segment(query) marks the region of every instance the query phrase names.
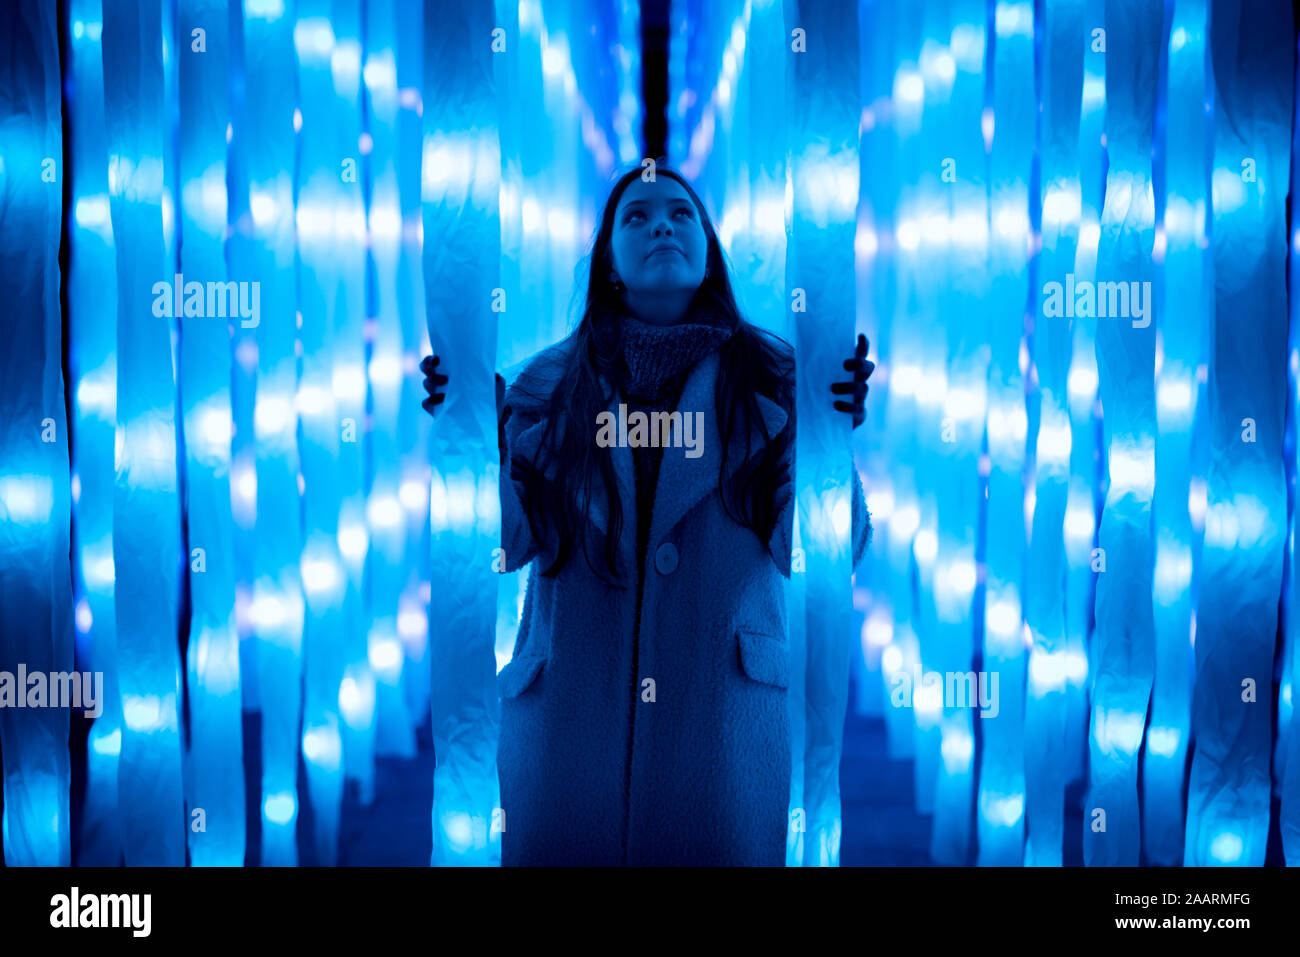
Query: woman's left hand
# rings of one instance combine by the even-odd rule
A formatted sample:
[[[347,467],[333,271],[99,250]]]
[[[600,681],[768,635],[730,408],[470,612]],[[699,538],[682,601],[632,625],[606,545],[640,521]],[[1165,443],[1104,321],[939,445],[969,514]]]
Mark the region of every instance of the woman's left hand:
[[[865,335],[859,334],[854,355],[843,363],[844,370],[854,373],[852,381],[836,382],[831,385],[831,391],[837,395],[852,395],[852,401],[834,400],[834,409],[853,415],[853,428],[860,426],[865,419],[864,401],[869,388],[867,382],[875,367],[875,363],[866,359],[869,349],[869,341]]]

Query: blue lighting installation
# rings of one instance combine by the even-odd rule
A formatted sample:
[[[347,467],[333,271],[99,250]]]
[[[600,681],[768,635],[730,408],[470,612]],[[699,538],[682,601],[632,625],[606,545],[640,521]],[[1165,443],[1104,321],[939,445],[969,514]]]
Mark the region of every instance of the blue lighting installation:
[[[1297,432],[1300,428],[1300,297],[1291,296],[1289,307],[1288,362],[1288,408],[1286,461],[1290,514],[1287,554],[1287,578],[1283,600],[1284,650],[1278,705],[1279,738],[1273,756],[1281,778],[1280,832],[1286,863],[1290,866],[1300,865],[1300,724],[1295,697],[1300,674],[1300,576],[1297,572],[1296,530],[1300,514],[1294,507],[1294,491],[1299,471]],[[1300,288],[1300,243],[1295,242],[1300,229],[1293,227],[1292,235],[1287,237],[1289,253],[1287,266],[1289,289]],[[1292,196],[1300,195],[1300,169],[1294,159],[1300,152],[1300,124],[1293,113],[1290,177]],[[1297,75],[1292,111],[1300,111],[1300,75]]]
[[[947,239],[947,218],[939,213],[940,203],[947,205],[946,191],[933,162],[947,144],[941,125],[941,105],[947,94],[941,72],[933,69],[940,50],[928,38],[943,31],[938,20],[948,11],[931,8],[927,18],[900,18],[901,45],[909,57],[899,68],[897,96],[908,105],[897,112],[909,112],[904,162],[916,173],[900,192],[898,277],[910,328],[912,364],[900,370],[899,389],[906,389],[913,373],[912,409],[914,436],[908,450],[914,470],[912,493],[916,522],[909,544],[909,560],[916,576],[917,593],[912,612],[916,667],[924,679],[911,689],[915,744],[914,782],[921,812],[935,815],[939,776],[943,773],[941,748],[943,683],[924,681],[925,672],[942,674],[933,670],[938,654],[934,612],[935,560],[937,552],[937,454],[946,371],[946,335],[929,260],[932,245],[941,255]]]
[[[69,7],[69,53],[74,92],[71,115],[73,149],[72,218],[69,226],[68,357],[73,402],[68,411],[72,440],[75,615],[79,668],[103,674],[103,708],[89,730],[86,760],[86,794],[75,862],[87,866],[117,866],[123,858],[117,782],[122,727],[121,698],[118,683],[112,551],[116,401],[116,323],[103,321],[101,310],[117,302],[116,258],[110,214],[102,57],[102,17],[100,0],[78,0]]]
[[[1095,676],[1092,670],[1096,582],[1103,564],[1097,547],[1104,461],[1101,446],[1101,405],[1099,395],[1094,323],[1084,318],[1073,322],[1073,345],[1068,390],[1071,428],[1070,486],[1065,532],[1067,564],[1067,656],[1063,663],[1066,683],[1065,774],[1068,783],[1082,782],[1085,775],[1092,689]],[[1105,0],[1085,0],[1081,28],[1088,38],[1083,48],[1082,87],[1079,104],[1077,241],[1073,271],[1077,282],[1095,280],[1097,240],[1105,188],[1106,46],[1095,25],[1103,23]],[[1067,222],[1076,218],[1072,199],[1063,214]],[[1045,850],[1055,860],[1055,844]]]
[[[412,755],[414,744],[401,686],[402,655],[394,634],[372,618],[373,608],[365,581],[373,524],[384,534],[397,520],[391,502],[375,501],[376,508],[368,508],[366,493],[367,457],[372,450],[373,411],[368,403],[368,378],[378,374],[383,395],[384,360],[372,369],[367,368],[366,247],[371,242],[363,197],[371,138],[362,136],[362,103],[361,0],[324,4],[318,12],[333,34],[327,70],[322,70],[319,105],[332,112],[328,118],[321,112],[321,156],[330,154],[332,197],[326,200],[322,178],[322,212],[333,219],[333,238],[322,250],[321,268],[329,276],[325,301],[331,361],[330,381],[336,407],[337,459],[333,462],[337,501],[334,509],[342,585],[343,673],[363,688],[366,730],[358,746],[347,750],[361,758],[360,792],[368,804],[374,792],[374,757],[380,754]],[[322,657],[322,687],[333,689],[337,657],[327,652]],[[299,237],[303,234],[300,209]]]
[[[1277,118],[1292,116],[1295,50],[1286,7],[1258,7],[1233,0],[1216,0],[1209,19],[1214,83],[1214,146],[1212,184],[1215,314],[1211,332],[1209,458],[1202,579],[1213,586],[1201,588],[1195,642],[1196,674],[1192,708],[1193,756],[1190,774],[1184,859],[1186,865],[1260,865],[1264,861],[1270,814],[1271,701],[1278,597],[1282,581],[1286,490],[1282,456],[1285,368],[1276,358],[1286,354],[1285,222],[1287,185],[1290,180],[1290,142]]]
[[[1086,659],[1078,648],[1086,634],[1091,582],[1090,558],[1095,527],[1092,407],[1097,393],[1091,334],[1083,323],[1046,315],[1044,296],[1031,292],[1033,359],[1028,368],[1031,383],[1036,377],[1040,390],[1030,557],[1026,585],[1028,650],[1025,723],[1026,834],[1025,863],[1037,866],[1058,866],[1063,862],[1065,789],[1080,770],[1061,745],[1082,722],[1082,708],[1073,708]],[[1080,244],[1085,203],[1080,179],[1081,145],[1085,138],[1082,106],[1087,45],[1078,41],[1088,17],[1085,3],[1054,3],[1045,11],[1040,79],[1044,127],[1053,133],[1042,142],[1039,197],[1029,210],[1038,217],[1041,242],[1038,277],[1053,281],[1076,272],[1091,250]]]
[[[860,24],[871,54],[861,59],[870,71],[863,84],[861,201],[857,267],[868,283],[867,311],[879,357],[891,356],[890,362],[881,362],[874,377],[874,414],[884,427],[859,429],[868,441],[861,458],[868,476],[868,503],[877,527],[875,547],[867,554],[859,580],[873,584],[866,618],[867,669],[879,668],[881,706],[885,721],[889,754],[896,759],[911,759],[916,753],[915,720],[911,710],[894,706],[891,692],[913,677],[919,658],[912,598],[911,549],[919,518],[915,496],[914,439],[915,393],[917,378],[915,326],[887,321],[899,302],[906,303],[908,294],[900,281],[900,263],[906,263],[915,248],[915,229],[903,220],[910,201],[903,189],[889,188],[887,184],[908,182],[906,171],[915,168],[909,153],[917,119],[917,92],[910,64],[899,62],[900,50],[913,50],[903,32],[906,15],[897,4],[879,4],[868,9]]]
[[[1052,701],[1026,682],[1028,663],[1038,642],[1061,644],[1062,620],[1060,513],[1065,506],[1060,415],[1053,417],[1055,442],[1043,449],[1040,429],[1032,511],[1027,507],[1024,471],[1028,425],[1024,383],[1039,375],[1045,397],[1055,395],[1059,405],[1069,348],[1068,327],[1035,328],[1034,351],[1030,359],[1025,311],[1036,227],[1030,195],[1034,141],[1034,27],[1032,3],[1007,3],[996,6],[993,36],[987,37],[984,52],[975,42],[977,26],[969,22],[953,41],[955,57],[975,68],[981,52],[992,60],[992,100],[978,120],[989,151],[989,308],[998,319],[988,322],[987,402],[981,415],[986,449],[981,475],[987,473],[987,540],[984,546],[985,581],[982,660],[984,672],[999,674],[997,712],[980,723],[983,734],[977,823],[978,860],[982,865],[1018,865],[1025,856],[1026,823],[1038,804],[1057,831],[1054,844],[1060,845],[1062,787],[1057,795],[1050,779],[1056,762],[1036,758],[1059,746],[1059,733],[1053,734]],[[1067,33],[1072,25],[1066,4],[1055,4],[1047,16],[1062,12],[1060,32]],[[1026,563],[1026,524],[1042,530],[1032,537],[1036,548]],[[1044,90],[1042,111],[1049,117],[1052,103]],[[1049,48],[1050,28],[1044,28],[1044,52]],[[1050,246],[1045,223],[1042,246]],[[1070,146],[1067,125],[1062,145]]]
[[[880,200],[864,185],[881,167],[886,138],[875,135],[874,101],[892,76],[888,65],[891,34],[872,20],[869,10],[860,9],[858,19],[861,110],[859,116],[859,195],[855,249],[858,301],[864,304],[859,311],[858,327],[870,340],[877,358],[880,353],[879,299],[881,295],[878,231],[881,212],[875,205]],[[856,637],[862,653],[851,656],[851,673],[856,693],[852,704],[853,714],[885,721],[883,678],[879,664],[883,643],[892,633],[892,618],[884,602],[868,609],[862,599],[866,593],[855,589],[854,598]],[[857,429],[854,436],[855,465],[864,484],[869,512],[880,511],[889,486],[878,474],[880,436],[873,429]],[[880,575],[879,551],[884,541],[882,534],[854,572],[861,582]]]
[[[403,342],[396,293],[399,288],[402,248],[401,213],[397,167],[399,103],[394,49],[399,26],[393,2],[365,4],[366,53],[362,74],[367,123],[358,145],[365,174],[370,273],[374,280],[368,286],[365,332],[367,380],[370,388],[370,426],[368,431],[366,513],[370,545],[367,570],[370,621],[369,660],[376,677],[377,695],[378,753],[413,757],[416,751],[412,715],[406,689],[407,653],[399,629],[407,521],[401,498],[402,473],[399,419],[403,404]],[[407,414],[421,410],[407,401]]]
[[[439,1],[425,6],[423,100],[426,124],[422,153],[423,227],[425,236],[441,238],[424,246],[425,305],[430,341],[446,368],[459,370],[460,392],[449,393],[433,432],[431,516],[433,535],[430,659],[433,671],[431,702],[435,754],[432,864],[489,864],[493,851],[490,832],[497,800],[494,746],[498,704],[494,688],[496,599],[493,552],[500,539],[495,483],[497,466],[494,374],[498,339],[493,290],[498,286],[500,251],[499,203],[501,162],[492,76],[494,51],[482,41],[493,33],[492,9]]]
[[[1150,160],[1160,48],[1162,6],[1158,3],[1124,4],[1107,0],[1105,22],[1108,173],[1097,248],[1096,273],[1096,316],[1085,319],[1095,327],[1099,393],[1104,405],[1104,444],[1108,483],[1099,531],[1099,574],[1096,597],[1095,674],[1089,748],[1089,786],[1084,809],[1084,857],[1089,865],[1132,866],[1139,863],[1140,839],[1137,770],[1154,669],[1151,510],[1155,481],[1155,304],[1151,296],[1154,203]],[[1145,315],[1139,315],[1138,299],[1145,299]]]
[[[197,866],[240,866],[245,856],[244,785],[238,633],[235,627],[235,561],[231,490],[231,345],[227,323],[202,315],[176,316],[180,337],[178,393],[183,409],[187,527],[187,564],[190,598],[189,645],[186,656],[189,713],[187,801],[192,821],[187,830],[191,863]],[[204,281],[227,282],[224,247],[228,219],[226,194],[229,60],[223,56],[178,57],[177,175],[185,190],[179,206],[180,253],[177,272]],[[228,49],[229,18],[222,0],[182,0],[176,13],[179,36],[214,50]]]
[[[1206,339],[1212,317],[1213,287],[1207,221],[1212,119],[1206,108],[1209,3],[1183,2],[1175,7],[1168,40],[1167,106],[1164,142],[1165,176],[1164,197],[1157,196],[1159,211],[1153,261],[1164,267],[1157,272],[1158,328],[1155,465],[1158,478],[1153,506],[1156,532],[1153,592],[1155,621],[1156,659],[1142,780],[1144,853],[1151,863],[1170,867],[1181,860],[1184,823],[1182,808],[1194,663],[1192,647],[1196,555],[1205,509],[1189,507],[1194,492],[1204,493],[1204,467],[1197,454],[1204,441],[1197,427],[1205,412],[1203,389],[1207,361]]]
[[[892,758],[913,760],[916,809],[934,817],[929,854],[938,863],[1086,864],[1263,864],[1275,796],[1285,860],[1300,864],[1300,637],[1295,542],[1300,308],[1284,298],[1300,262],[1284,223],[1296,141],[1277,120],[1295,115],[1294,50],[1284,7],[1229,0],[935,0],[685,0],[672,6],[668,153],[714,212],[746,317],[797,343],[800,489],[787,608],[794,661],[789,865],[835,866],[841,842],[838,769],[852,655],[860,709],[883,719]],[[6,864],[337,864],[345,782],[372,803],[377,756],[413,756],[419,727],[431,720],[435,751],[432,864],[496,864],[505,821],[496,782],[497,669],[510,657],[527,577],[501,566],[494,380],[567,332],[583,302],[584,249],[615,171],[640,161],[639,10],[635,1],[178,0],[172,5],[68,0],[66,76],[60,76],[54,6],[18,0],[0,153],[4,233],[34,238],[4,245],[0,521],[0,670],[102,672],[102,710],[89,726],[83,823],[71,834],[69,710],[0,708]],[[868,333],[876,362],[866,425],[851,434],[824,395],[857,331]],[[877,534],[849,589],[851,451],[865,478]],[[419,357],[438,351],[455,384],[434,421],[420,409]],[[67,219],[68,408],[64,408],[58,257],[60,218]],[[308,809],[314,829],[299,847],[299,815]]]
[[[166,253],[175,210],[164,194],[165,99],[164,74],[176,50],[161,42],[163,27],[159,7],[107,4],[102,33],[104,73],[116,79],[105,85],[110,210],[117,257],[117,440],[112,551],[119,679],[123,719],[118,785],[126,865],[179,866],[185,863],[186,843],[180,726],[181,683],[177,636],[179,622],[178,593],[182,556],[173,346],[177,320],[174,304],[190,291],[175,288]]]
[[[233,493],[253,537],[246,610],[252,666],[243,671],[254,679],[255,708],[260,717],[261,777],[259,791],[261,864],[284,865],[298,862],[294,828],[298,807],[297,766],[302,705],[301,650],[304,634],[304,584],[299,565],[306,553],[299,502],[300,444],[297,406],[305,404],[300,394],[297,352],[295,258],[295,195],[293,169],[297,123],[294,98],[259,95],[259,90],[293,90],[295,82],[297,24],[291,6],[248,3],[242,13],[246,100],[238,140],[239,168],[247,185],[246,211],[238,221],[231,250],[232,272],[239,282],[258,283],[261,317],[255,326],[242,317],[238,325],[250,335],[237,341],[236,356],[253,376],[249,420],[251,460],[242,462]]]
[[[375,123],[391,123],[396,137],[394,164],[397,178],[400,248],[393,285],[376,274],[373,290],[380,304],[382,335],[388,335],[389,313],[395,308],[400,330],[403,377],[396,423],[401,475],[398,496],[406,518],[397,626],[408,664],[403,671],[408,710],[417,724],[429,713],[430,673],[428,654],[429,633],[428,604],[430,596],[429,567],[431,552],[429,517],[430,491],[429,431],[433,423],[420,404],[426,395],[417,376],[419,359],[430,352],[423,308],[421,182],[422,107],[419,95],[423,65],[422,6],[401,3],[383,16],[394,16],[392,82],[396,84],[397,116],[389,118],[386,85],[390,80],[379,26],[368,26],[367,51],[376,51],[379,58],[368,83]],[[371,229],[374,233],[375,195],[372,191]],[[370,12],[371,24],[380,17],[378,11]],[[385,148],[377,137],[377,153]]]
[[[35,704],[23,674],[72,671],[74,654],[69,536],[71,486],[61,356],[58,254],[64,173],[56,10],[48,4],[25,1],[9,12],[10,50],[0,80],[7,94],[0,126],[0,191],[5,196],[0,222],[4,235],[24,240],[4,243],[0,259],[0,288],[7,310],[0,364],[8,406],[0,424],[0,596],[0,671],[6,672],[8,699],[0,710],[0,743],[4,752],[4,852],[7,866],[68,866],[71,862],[69,710],[57,707],[15,707],[15,693]],[[54,688],[45,688],[38,701],[43,705]]]
[[[974,657],[973,600],[976,583],[976,541],[980,496],[979,466],[985,421],[987,372],[990,356],[987,314],[972,316],[965,322],[943,322],[966,301],[983,301],[989,293],[990,217],[1000,239],[1023,242],[1026,226],[1023,178],[1010,173],[999,182],[1000,190],[990,199],[986,163],[987,143],[982,124],[986,84],[984,74],[985,4],[960,0],[949,7],[946,22],[936,21],[936,33],[949,32],[954,39],[946,46],[933,43],[922,49],[921,65],[929,99],[934,98],[932,151],[923,169],[935,216],[944,224],[926,241],[929,254],[951,262],[950,273],[924,286],[937,328],[936,344],[947,351],[939,366],[945,386],[929,473],[936,495],[934,586],[925,607],[932,650],[923,664],[943,673],[967,671]],[[946,691],[938,712],[942,772],[938,778],[931,855],[939,863],[963,863],[971,849],[970,810],[975,788],[975,728],[966,696],[978,697],[978,686],[961,687],[961,700]],[[1002,816],[1017,797],[1014,787],[997,791],[995,814]]]
[[[852,642],[850,591],[854,466],[846,451],[849,423],[825,401],[826,384],[843,372],[841,362],[855,338],[855,289],[843,280],[853,274],[858,184],[858,37],[854,28],[857,12],[854,0],[811,3],[786,0],[787,19],[797,18],[809,51],[786,73],[789,222],[785,283],[790,302],[793,339],[798,360],[796,391],[799,425],[796,437],[798,523],[805,560],[805,674],[806,714],[803,793],[806,829],[803,864],[818,866],[838,865],[841,831],[838,770],[848,689],[849,654]]]
[[[301,661],[284,660],[285,671],[299,666],[304,673],[300,741],[287,724],[279,745],[286,763],[301,751],[316,824],[315,844],[325,863],[332,863],[347,754],[365,801],[369,795],[374,726],[372,709],[347,710],[348,690],[371,687],[364,654],[364,633],[355,614],[355,565],[344,565],[344,548],[364,560],[366,536],[355,520],[345,533],[341,511],[348,479],[355,478],[364,431],[355,409],[366,388],[357,366],[339,368],[348,341],[339,328],[342,311],[336,304],[348,282],[345,246],[364,225],[359,213],[361,181],[357,141],[345,138],[346,97],[337,86],[355,85],[360,68],[352,5],[339,5],[339,17],[331,19],[332,4],[299,2],[292,36],[297,57],[298,100],[293,119],[301,168],[295,208],[299,283],[297,299],[301,356],[295,401],[301,469],[302,549],[299,565],[304,606]],[[281,822],[291,835],[292,820]]]
[[[248,96],[248,84],[267,78],[280,64],[263,58],[265,40],[288,43],[287,32],[263,34],[258,29],[261,17],[247,24],[241,15],[228,34],[230,45],[230,123],[227,129],[227,210],[230,232],[227,242],[228,274],[233,281],[251,281],[256,273],[257,248],[250,199],[250,160],[257,162],[268,158],[261,151],[259,134],[266,134],[270,159],[274,159],[286,134],[279,131],[276,109],[284,107],[291,118],[293,103]],[[241,704],[244,712],[254,716],[259,709],[256,639],[251,613],[257,549],[257,443],[254,431],[254,409],[258,386],[259,341],[271,328],[253,327],[242,321],[229,323],[233,358],[231,382],[231,495],[236,573],[236,628],[239,639]],[[269,236],[264,215],[262,236]],[[260,291],[273,292],[275,287],[270,285]],[[249,145],[259,144],[251,156]],[[265,198],[258,201],[265,213]],[[267,168],[259,165],[263,176]]]

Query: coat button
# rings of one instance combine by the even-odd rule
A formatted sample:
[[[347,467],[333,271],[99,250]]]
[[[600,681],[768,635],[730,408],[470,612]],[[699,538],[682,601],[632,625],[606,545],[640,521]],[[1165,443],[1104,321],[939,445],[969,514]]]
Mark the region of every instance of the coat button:
[[[677,567],[679,558],[677,550],[672,543],[664,543],[657,550],[655,556],[655,566],[662,575],[671,575]]]

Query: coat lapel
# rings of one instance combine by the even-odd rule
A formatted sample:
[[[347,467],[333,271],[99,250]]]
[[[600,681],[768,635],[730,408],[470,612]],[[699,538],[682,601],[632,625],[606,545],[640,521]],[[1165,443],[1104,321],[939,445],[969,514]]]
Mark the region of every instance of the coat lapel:
[[[699,438],[701,454],[696,458],[686,458],[686,448],[668,448],[664,450],[657,481],[647,548],[652,550],[663,540],[664,536],[703,496],[716,487],[721,459],[720,437],[717,426],[714,390],[719,364],[718,352],[714,350],[698,362],[687,376],[676,410],[697,419],[696,412],[702,412],[702,433]]]
[[[715,399],[715,386],[720,364],[719,352],[715,350],[699,361],[689,374],[676,409],[684,414],[702,412],[701,454],[695,458],[687,458],[684,448],[671,447],[664,450],[656,488],[648,544],[651,551],[664,540],[675,525],[703,498],[717,489],[722,455],[722,440],[718,430]],[[729,463],[739,463],[743,455],[746,461],[761,451],[767,441],[758,423],[750,423],[748,456],[745,455],[745,436],[733,435]],[[786,425],[787,415],[777,402],[759,394],[757,404],[768,434],[774,436]],[[631,472],[631,449],[620,449],[626,456],[626,467]],[[729,464],[730,471],[736,464]]]

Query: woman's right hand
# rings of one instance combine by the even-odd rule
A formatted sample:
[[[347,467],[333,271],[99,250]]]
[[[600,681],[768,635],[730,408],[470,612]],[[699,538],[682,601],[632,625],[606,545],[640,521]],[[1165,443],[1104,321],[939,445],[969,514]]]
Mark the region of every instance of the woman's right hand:
[[[439,386],[445,386],[448,382],[448,378],[445,374],[437,373],[436,368],[440,360],[436,354],[424,357],[419,366],[426,376],[423,380],[423,385],[429,397],[422,401],[422,407],[432,416],[434,412],[434,407],[444,402],[446,397],[445,393],[439,391]]]
[[[445,401],[446,395],[440,388],[448,383],[448,375],[436,371],[441,358],[435,354],[425,357],[420,363],[419,367],[425,374],[423,385],[428,395],[422,402],[422,406],[432,417],[436,407]],[[504,433],[505,422],[509,417],[510,410],[503,407],[507,384],[501,374],[495,373],[495,386],[498,426],[498,441],[503,461],[506,444]]]

